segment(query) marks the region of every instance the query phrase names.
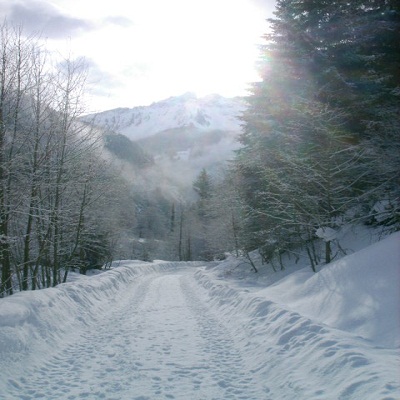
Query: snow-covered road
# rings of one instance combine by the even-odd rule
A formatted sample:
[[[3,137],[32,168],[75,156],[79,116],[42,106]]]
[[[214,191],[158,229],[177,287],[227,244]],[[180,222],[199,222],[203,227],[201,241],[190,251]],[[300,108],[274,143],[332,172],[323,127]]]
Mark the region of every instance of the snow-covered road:
[[[56,350],[48,357],[40,357],[20,372],[24,375],[10,380],[9,391],[6,396],[11,399],[105,399],[109,400],[182,399],[190,392],[192,399],[261,399],[259,385],[246,370],[243,361],[244,354],[236,347],[229,328],[221,324],[196,294],[193,268],[159,275],[145,275],[134,281],[125,291],[126,295],[113,309],[70,337],[74,342],[64,343],[62,350]]]
[[[47,398],[59,399],[64,398],[81,398],[85,397],[113,399],[167,399],[182,398],[183,393],[194,393],[196,398],[222,399],[237,398],[258,398],[251,395],[249,382],[241,377],[242,368],[241,355],[235,347],[228,331],[222,327],[193,293],[190,285],[192,270],[185,273],[177,273],[146,277],[141,280],[140,284],[131,290],[124,303],[114,311],[110,319],[92,327],[92,334],[70,348],[57,358],[52,362],[51,369],[55,372],[51,379],[47,378]],[[38,378],[43,381],[49,371],[45,371]]]
[[[395,399],[398,381],[397,376],[398,350],[377,347],[361,338],[317,323],[268,300],[259,297],[250,290],[236,288],[212,277],[206,268],[195,264],[173,263],[127,264],[102,274],[42,291],[18,294],[2,300],[0,334],[0,400],[68,400],[77,399],[138,400],[176,399],[185,400],[205,400],[246,399],[250,400],[287,399]]]

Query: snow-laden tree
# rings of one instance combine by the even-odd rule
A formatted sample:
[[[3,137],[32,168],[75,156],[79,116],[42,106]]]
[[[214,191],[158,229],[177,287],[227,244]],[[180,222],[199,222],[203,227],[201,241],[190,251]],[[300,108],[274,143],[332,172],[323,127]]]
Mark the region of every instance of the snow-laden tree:
[[[26,39],[21,30],[10,26],[4,21],[0,31],[0,240],[1,296],[12,294],[15,287],[25,290],[56,285],[65,280],[71,267],[85,272],[87,267],[97,267],[110,259],[122,216],[122,204],[126,205],[128,189],[115,174],[102,155],[103,139],[100,133],[78,119],[83,113],[82,98],[85,87],[86,68],[83,60],[67,59],[54,66],[47,60],[46,51],[32,38]]]
[[[208,234],[206,238],[206,244],[214,258],[224,257],[224,253],[230,253],[239,256],[241,251],[241,243],[242,239],[240,235],[241,229],[242,217],[241,219],[242,205],[241,200],[236,189],[235,176],[227,171],[224,178],[214,183],[214,188],[209,202],[208,213],[210,217],[208,221]]]
[[[4,21],[0,27],[0,249],[1,281],[0,294],[12,294],[12,272],[11,247],[14,239],[10,233],[11,222],[19,204],[19,199],[14,196],[13,187],[14,178],[19,166],[20,161],[18,135],[18,130],[22,112],[25,105],[23,100],[30,85],[30,63],[33,40],[24,38],[20,29],[11,27]]]
[[[298,245],[308,248],[313,269],[321,257],[314,249],[316,232],[333,231],[356,205],[364,205],[367,214],[374,196],[378,199],[387,191],[391,197],[394,210],[398,209],[398,153],[399,138],[393,134],[398,124],[398,75],[394,75],[398,59],[399,8],[394,2],[359,1],[353,2],[332,1],[334,2],[283,0],[277,2],[276,18],[270,20],[271,30],[265,37],[265,45],[261,46],[259,66],[261,81],[253,84],[248,99],[249,107],[243,116],[244,132],[240,139],[243,146],[238,152],[233,166],[239,181],[239,190],[245,204],[243,223],[244,248],[248,251],[258,248],[264,257],[268,260]],[[326,263],[332,259],[331,242],[335,236],[322,235],[325,242],[324,256]]]

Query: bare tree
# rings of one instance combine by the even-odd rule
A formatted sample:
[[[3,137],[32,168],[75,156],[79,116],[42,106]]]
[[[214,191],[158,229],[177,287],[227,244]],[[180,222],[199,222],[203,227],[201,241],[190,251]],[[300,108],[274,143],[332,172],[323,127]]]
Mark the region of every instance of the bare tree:
[[[21,117],[24,105],[23,101],[30,83],[30,57],[32,46],[31,39],[25,39],[20,28],[16,27],[11,27],[5,21],[0,27],[0,239],[0,260],[2,271],[0,294],[12,294],[11,256],[10,247],[12,238],[10,236],[10,221],[17,205],[12,204],[13,177],[16,172],[19,158],[19,148],[21,144],[17,140]]]

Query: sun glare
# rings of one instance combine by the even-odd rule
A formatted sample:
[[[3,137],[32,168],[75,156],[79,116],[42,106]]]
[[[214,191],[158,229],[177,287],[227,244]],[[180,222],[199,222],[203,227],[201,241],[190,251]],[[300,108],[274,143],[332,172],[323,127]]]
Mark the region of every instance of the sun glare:
[[[149,102],[190,91],[194,92],[201,96],[211,93],[218,93],[228,97],[246,94],[247,83],[257,79],[254,67],[258,54],[257,45],[266,28],[266,16],[249,0],[240,0],[233,2],[229,0],[190,2],[184,0],[133,2],[129,5],[124,1],[116,0],[112,13],[122,13],[127,20],[131,21],[130,25],[121,25],[104,22],[101,29],[96,29],[72,40],[75,52],[84,54],[98,70],[96,76],[99,80],[98,85],[107,85],[107,79],[112,76],[113,85],[109,87],[108,96],[98,100],[98,107],[104,107],[100,102],[130,107]],[[110,8],[96,3],[92,13],[98,24],[110,17]],[[85,16],[90,16],[90,8],[86,6],[92,2],[88,0],[84,9],[85,2],[76,3],[76,8]],[[74,2],[64,2],[60,4],[66,7]]]

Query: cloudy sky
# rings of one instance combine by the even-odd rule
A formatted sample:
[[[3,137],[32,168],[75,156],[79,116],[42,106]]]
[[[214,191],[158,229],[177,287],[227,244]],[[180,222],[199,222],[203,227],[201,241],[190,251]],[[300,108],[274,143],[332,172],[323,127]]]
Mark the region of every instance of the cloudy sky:
[[[227,97],[246,94],[247,83],[258,79],[253,67],[258,55],[257,44],[261,43],[260,36],[268,30],[266,19],[272,16],[275,0],[67,0],[0,0],[0,17],[12,23],[22,24],[24,32],[36,32],[46,39],[46,45],[51,50],[75,56],[84,56],[90,69],[91,96],[89,106],[91,111],[99,111],[119,107],[132,107],[149,103],[190,91],[200,96],[216,92]]]

